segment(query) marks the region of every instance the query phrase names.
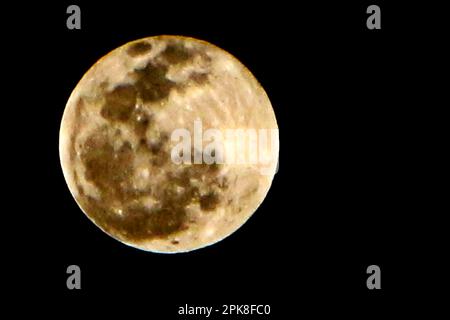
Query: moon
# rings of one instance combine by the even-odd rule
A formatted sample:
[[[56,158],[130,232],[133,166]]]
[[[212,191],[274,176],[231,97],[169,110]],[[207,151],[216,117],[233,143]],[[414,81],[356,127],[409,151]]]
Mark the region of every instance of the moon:
[[[278,154],[278,136],[271,137],[273,147],[265,161],[261,161],[261,155],[269,153],[250,141],[265,141],[259,133],[278,130],[275,114],[266,92],[247,68],[229,53],[208,42],[183,36],[154,36],[130,42],[113,50],[96,62],[83,76],[68,99],[61,122],[59,140],[59,151],[62,170],[69,190],[80,208],[93,223],[107,234],[127,245],[150,252],[171,253],[187,252],[213,244],[227,237],[241,227],[257,209],[267,195],[277,168]],[[180,129],[192,134],[190,138],[192,154],[181,152],[177,156],[190,159],[205,151],[214,139],[206,137],[206,130],[214,129],[216,133],[252,132],[259,134],[245,136],[241,143],[231,144],[222,141],[226,148],[209,150],[213,163],[205,161],[174,161],[174,149],[182,141],[174,138],[174,132]],[[240,156],[248,161],[216,161],[224,156],[225,150],[229,155]],[[195,132],[196,124],[202,125],[200,136]]]

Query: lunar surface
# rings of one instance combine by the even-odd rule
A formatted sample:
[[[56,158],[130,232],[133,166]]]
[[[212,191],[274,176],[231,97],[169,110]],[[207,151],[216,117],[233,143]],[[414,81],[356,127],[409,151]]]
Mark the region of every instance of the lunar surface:
[[[254,213],[267,194],[275,174],[278,154],[264,163],[257,162],[195,163],[173,161],[172,150],[181,140],[173,140],[173,132],[182,127],[193,133],[195,121],[201,122],[203,132],[209,128],[221,131],[233,129],[277,130],[277,122],[270,102],[264,90],[247,68],[229,53],[205,41],[179,36],[157,36],[130,42],[112,51],[95,63],[86,73],[74,89],[67,103],[61,123],[59,144],[60,158],[64,176],[70,191],[80,208],[92,222],[109,235],[125,244],[148,251],[169,253],[186,252],[218,242],[234,232]],[[240,155],[250,152],[249,144],[243,143],[233,150]],[[192,159],[210,140],[196,145],[192,142]],[[215,156],[214,150],[209,155]]]

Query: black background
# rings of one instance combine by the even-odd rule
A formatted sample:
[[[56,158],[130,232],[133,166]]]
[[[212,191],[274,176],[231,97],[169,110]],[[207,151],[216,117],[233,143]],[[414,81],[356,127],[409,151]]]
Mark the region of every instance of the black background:
[[[366,29],[366,8],[371,2],[349,3],[342,1],[289,4],[277,1],[269,4],[236,2],[172,2],[163,4],[152,1],[128,1],[116,4],[87,1],[61,2],[57,4],[40,4],[27,12],[27,19],[37,30],[22,31],[19,35],[33,51],[21,51],[31,62],[35,71],[31,92],[38,92],[39,103],[31,112],[33,134],[45,137],[40,142],[28,141],[27,153],[33,160],[30,187],[33,191],[30,199],[20,204],[19,219],[28,217],[24,250],[20,257],[26,282],[33,282],[32,286],[18,285],[19,290],[44,299],[37,307],[58,314],[53,306],[62,306],[72,313],[84,311],[86,307],[94,307],[98,314],[123,312],[149,319],[182,319],[177,314],[178,307],[185,304],[217,306],[224,304],[271,304],[273,320],[299,316],[312,311],[319,319],[323,315],[342,315],[366,318],[371,315],[381,315],[409,290],[410,278],[409,268],[415,259],[410,251],[420,250],[410,227],[421,204],[412,189],[417,176],[412,175],[411,146],[417,142],[421,126],[413,120],[418,110],[404,101],[414,90],[413,74],[421,67],[417,63],[422,35],[419,28],[407,23],[405,7],[376,1],[382,11],[382,30]],[[128,247],[107,236],[85,217],[73,199],[65,183],[59,163],[58,144],[59,126],[67,99],[83,74],[101,57],[113,49],[131,40],[159,34],[185,35],[208,41],[230,52],[247,66],[264,87],[272,102],[280,129],[280,167],[268,196],[252,218],[231,236],[212,246],[189,253],[170,255],[148,253]],[[80,265],[82,272],[82,290],[67,290],[66,285],[66,267],[72,264]],[[366,286],[366,268],[373,263],[382,269],[382,289],[369,291]],[[66,6],[77,3],[81,8],[82,30],[66,29]]]

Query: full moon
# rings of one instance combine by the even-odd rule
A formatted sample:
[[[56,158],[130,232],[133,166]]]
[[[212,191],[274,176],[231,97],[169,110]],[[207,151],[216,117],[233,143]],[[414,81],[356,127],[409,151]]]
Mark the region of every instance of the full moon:
[[[166,253],[186,252],[208,246],[225,238],[241,227],[257,209],[267,195],[277,168],[278,154],[278,135],[269,134],[278,130],[275,114],[265,91],[248,69],[229,53],[205,41],[179,36],[156,36],[133,41],[115,49],[100,59],[86,72],[71,94],[66,105],[60,127],[59,146],[60,161],[67,185],[78,206],[91,221],[107,234],[127,245],[147,251]],[[190,143],[188,148],[180,148],[181,143]],[[227,139],[238,134],[241,139]]]

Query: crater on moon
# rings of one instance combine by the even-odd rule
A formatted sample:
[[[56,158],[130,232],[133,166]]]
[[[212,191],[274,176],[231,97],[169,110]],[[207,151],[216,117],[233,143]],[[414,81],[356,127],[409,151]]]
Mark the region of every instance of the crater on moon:
[[[250,72],[235,58],[220,48],[201,40],[177,36],[157,36],[130,42],[110,52],[89,69],[74,89],[67,103],[61,124],[59,149],[62,168],[69,189],[83,212],[102,230],[119,241],[140,249],[158,252],[181,252],[193,250],[217,242],[237,230],[254,212],[266,196],[275,173],[277,157],[268,163],[269,173],[262,174],[258,163],[175,164],[171,159],[171,151],[174,145],[170,134],[181,127],[192,131],[194,121],[200,120],[203,127],[221,130],[234,129],[277,129],[275,115],[266,93]],[[247,152],[248,147],[244,145],[234,152]],[[198,151],[193,147],[192,154]]]

